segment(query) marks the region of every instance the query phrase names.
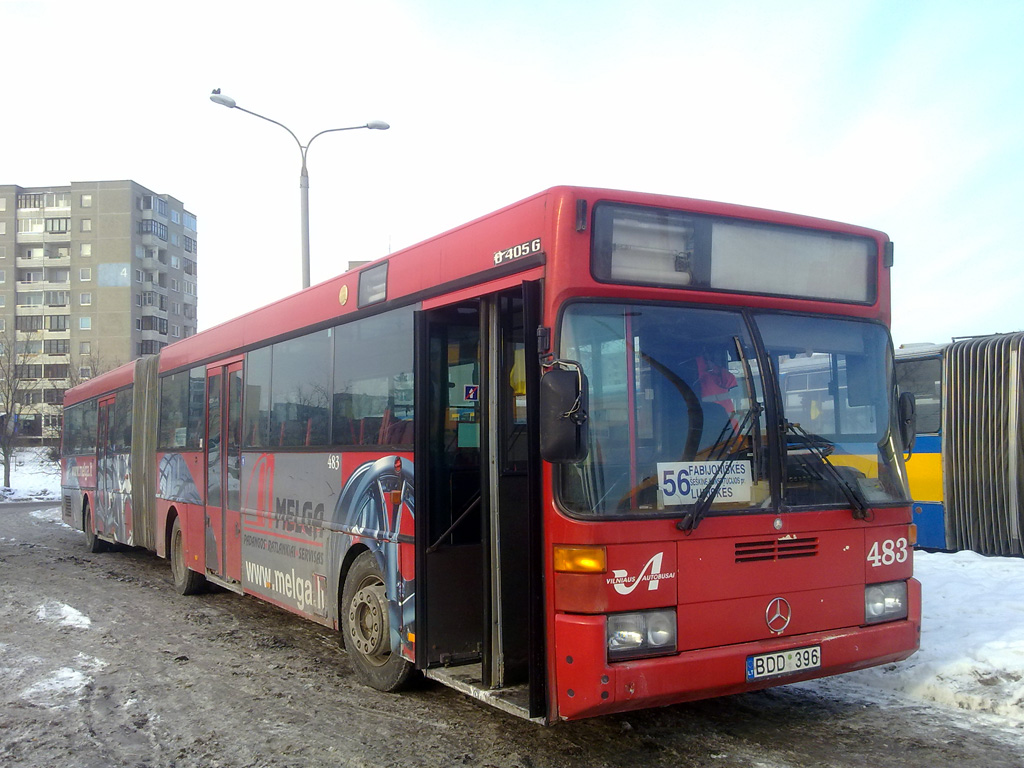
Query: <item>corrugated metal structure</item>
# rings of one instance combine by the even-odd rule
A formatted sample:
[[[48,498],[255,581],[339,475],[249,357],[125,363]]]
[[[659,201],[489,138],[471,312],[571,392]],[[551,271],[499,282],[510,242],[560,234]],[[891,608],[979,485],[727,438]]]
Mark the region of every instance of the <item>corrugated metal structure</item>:
[[[1021,445],[1021,356],[1024,332],[953,341],[944,352],[943,416],[942,420],[946,542],[949,549],[969,549],[983,554],[1024,555],[1020,532],[1024,526],[1024,512],[1021,508],[1024,452]]]

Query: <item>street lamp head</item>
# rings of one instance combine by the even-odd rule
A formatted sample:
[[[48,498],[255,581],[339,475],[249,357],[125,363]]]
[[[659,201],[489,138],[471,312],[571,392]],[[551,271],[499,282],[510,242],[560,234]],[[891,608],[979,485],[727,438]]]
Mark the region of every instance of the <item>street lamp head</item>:
[[[218,88],[212,91],[210,98],[213,102],[229,108],[236,108],[236,101],[229,96],[221,94],[220,89]]]
[[[374,120],[367,123],[366,128],[373,130],[387,130],[391,127],[387,122]]]

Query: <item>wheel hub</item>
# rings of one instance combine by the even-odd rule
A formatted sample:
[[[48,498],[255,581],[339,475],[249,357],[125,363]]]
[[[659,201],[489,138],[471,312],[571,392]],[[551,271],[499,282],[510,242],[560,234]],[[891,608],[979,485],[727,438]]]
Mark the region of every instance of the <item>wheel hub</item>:
[[[351,639],[357,651],[365,656],[374,657],[384,654],[387,649],[390,634],[384,585],[371,585],[360,588],[355,594],[349,607],[349,623]]]

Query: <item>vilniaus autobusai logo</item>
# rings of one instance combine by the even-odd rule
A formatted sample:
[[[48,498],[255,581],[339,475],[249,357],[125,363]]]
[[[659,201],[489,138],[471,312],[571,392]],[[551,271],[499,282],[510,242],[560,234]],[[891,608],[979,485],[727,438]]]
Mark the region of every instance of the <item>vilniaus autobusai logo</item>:
[[[675,572],[662,573],[661,570],[664,552],[659,552],[650,558],[637,576],[630,576],[626,569],[612,569],[613,577],[608,579],[606,583],[613,586],[616,592],[623,595],[630,595],[641,583],[646,582],[649,590],[656,590],[661,580],[675,578]]]

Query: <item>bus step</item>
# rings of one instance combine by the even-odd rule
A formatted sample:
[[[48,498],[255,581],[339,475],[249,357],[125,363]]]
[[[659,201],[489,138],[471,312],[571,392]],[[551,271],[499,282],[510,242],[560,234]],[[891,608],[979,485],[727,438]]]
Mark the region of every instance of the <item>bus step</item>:
[[[211,573],[208,571],[205,575],[207,581],[230,591],[240,594],[244,594],[244,590],[240,582],[232,580],[227,580]]]
[[[482,663],[477,663],[451,667],[436,668],[424,670],[424,676],[469,695],[478,700],[514,716],[540,723],[545,722],[540,718],[531,718],[529,714],[529,690],[527,684],[514,685],[499,689],[484,688],[482,682]]]

